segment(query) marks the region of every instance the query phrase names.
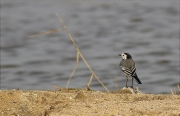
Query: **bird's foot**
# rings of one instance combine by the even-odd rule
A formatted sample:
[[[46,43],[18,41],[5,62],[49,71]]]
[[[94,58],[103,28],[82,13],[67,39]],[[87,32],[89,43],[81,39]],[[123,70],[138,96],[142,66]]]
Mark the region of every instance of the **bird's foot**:
[[[133,86],[126,86],[126,88],[130,88],[134,89]]]
[[[126,86],[126,88],[134,88],[131,86]]]

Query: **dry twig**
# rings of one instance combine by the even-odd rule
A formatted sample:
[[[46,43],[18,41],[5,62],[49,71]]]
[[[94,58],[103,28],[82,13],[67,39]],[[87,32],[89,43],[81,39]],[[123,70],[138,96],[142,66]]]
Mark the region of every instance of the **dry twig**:
[[[81,53],[73,39],[69,32],[64,23],[58,14],[56,12],[56,14],[58,17],[63,26],[67,33],[72,42],[80,56],[83,60],[84,62],[91,72],[96,78],[99,82],[106,90],[106,91],[110,92],[109,91],[100,80],[91,68]]]
[[[87,85],[88,89],[89,87],[89,86],[94,75],[95,78],[96,76],[96,78],[99,82],[106,90],[106,91],[110,92],[109,91],[100,80],[91,68],[81,53],[73,39],[65,25],[59,15],[56,13],[56,14],[58,17],[64,28],[56,29],[58,30],[53,30],[46,32],[44,32],[42,33],[29,36],[27,37],[34,37],[40,35],[48,34],[54,32],[58,32],[64,29],[65,29],[68,35],[71,40],[77,51],[76,60],[76,64],[70,77],[67,83],[66,88],[67,88],[72,77],[76,69],[78,64],[79,56],[81,57],[84,62],[91,72],[92,74],[90,78],[90,80]]]
[[[76,63],[76,64],[72,73],[70,77],[66,86],[66,88],[67,88],[72,77],[78,65],[79,56],[79,52],[77,52]]]

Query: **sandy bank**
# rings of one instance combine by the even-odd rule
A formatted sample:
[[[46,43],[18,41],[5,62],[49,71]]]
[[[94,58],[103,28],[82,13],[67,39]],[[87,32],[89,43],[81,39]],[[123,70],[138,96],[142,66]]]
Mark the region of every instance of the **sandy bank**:
[[[80,116],[118,116],[123,115],[121,116],[127,115],[131,116],[144,115],[163,115],[180,116],[180,96],[176,95],[166,94],[148,94],[138,93],[136,94],[132,93],[130,89],[123,89],[109,93],[105,92],[95,91],[88,91],[81,89],[58,89],[60,90],[49,91],[27,90],[0,90],[0,116],[67,116],[71,115]]]

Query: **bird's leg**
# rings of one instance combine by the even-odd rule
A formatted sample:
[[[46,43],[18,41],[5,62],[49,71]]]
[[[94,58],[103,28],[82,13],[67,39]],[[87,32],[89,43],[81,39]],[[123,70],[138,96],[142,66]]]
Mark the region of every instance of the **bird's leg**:
[[[132,79],[132,84],[131,88],[133,88],[133,76]]]
[[[128,77],[126,75],[127,80],[126,81],[126,87],[128,88],[127,84],[128,80]]]

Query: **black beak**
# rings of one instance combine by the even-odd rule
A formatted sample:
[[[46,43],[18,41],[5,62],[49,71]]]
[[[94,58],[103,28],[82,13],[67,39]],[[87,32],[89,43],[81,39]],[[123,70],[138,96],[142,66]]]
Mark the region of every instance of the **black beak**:
[[[121,54],[117,54],[120,56],[121,56]]]

